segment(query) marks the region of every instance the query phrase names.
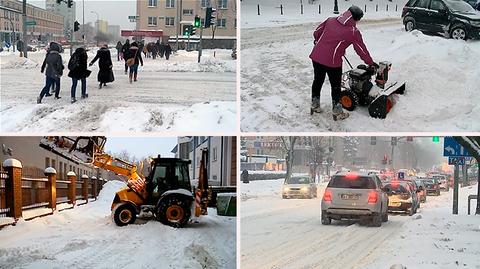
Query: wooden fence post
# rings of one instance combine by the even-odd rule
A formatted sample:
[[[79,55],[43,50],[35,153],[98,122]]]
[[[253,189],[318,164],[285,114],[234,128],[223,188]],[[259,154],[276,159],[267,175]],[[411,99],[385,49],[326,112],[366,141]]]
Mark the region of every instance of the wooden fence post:
[[[83,184],[82,185],[82,194],[83,198],[87,201],[85,202],[88,203],[88,176],[84,174],[85,175],[82,175]]]
[[[10,208],[6,215],[9,217],[13,217],[16,221],[17,220],[22,217],[22,165],[20,161],[15,159],[8,159],[3,162],[3,166],[7,173],[8,177],[5,181],[5,186],[6,204],[7,208]]]
[[[56,175],[57,173],[55,169],[51,167],[47,167],[44,172],[45,176],[47,176],[48,180],[49,181],[45,184],[48,186],[46,186],[48,193],[48,200],[49,206],[53,211],[56,210],[56,196],[57,198],[56,191]]]
[[[71,171],[70,170],[67,174],[67,180],[70,181],[68,191],[68,195],[70,202],[73,206],[75,206],[76,200],[76,176],[75,172]]]

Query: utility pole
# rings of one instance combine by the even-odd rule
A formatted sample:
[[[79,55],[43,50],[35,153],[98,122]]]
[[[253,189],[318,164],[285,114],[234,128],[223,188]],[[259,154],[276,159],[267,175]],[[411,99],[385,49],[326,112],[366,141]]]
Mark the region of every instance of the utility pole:
[[[27,18],[27,5],[26,1],[28,0],[23,0],[23,4],[22,9],[23,13],[22,15],[23,33],[23,47],[24,57],[27,58],[28,44],[27,39],[26,41],[27,31],[27,24],[26,26]]]
[[[198,63],[200,63],[202,54],[202,44],[203,28],[204,28],[203,25],[201,25],[200,30],[200,37],[198,47]]]
[[[83,15],[82,15],[83,17],[82,21],[83,25],[83,38],[84,48],[86,44],[86,37],[85,20],[85,0],[82,0],[82,6],[83,12],[82,10]]]

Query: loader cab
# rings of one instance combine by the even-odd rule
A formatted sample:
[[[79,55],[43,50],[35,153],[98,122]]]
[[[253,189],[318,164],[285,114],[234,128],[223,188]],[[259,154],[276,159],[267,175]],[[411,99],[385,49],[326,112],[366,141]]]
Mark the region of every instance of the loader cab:
[[[191,188],[188,165],[192,162],[190,160],[186,160],[175,158],[155,158],[151,165],[151,170],[149,175],[147,178],[147,187],[149,204],[156,204],[162,195],[166,191],[178,189],[183,189],[191,191]]]

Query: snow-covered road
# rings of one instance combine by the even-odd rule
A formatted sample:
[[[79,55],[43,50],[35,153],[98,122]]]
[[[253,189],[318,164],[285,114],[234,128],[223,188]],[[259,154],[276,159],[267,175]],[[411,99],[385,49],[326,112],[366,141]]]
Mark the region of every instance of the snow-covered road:
[[[198,130],[207,131],[236,131],[236,94],[235,61],[226,59],[227,51],[222,51],[215,59],[207,54],[201,65],[196,63],[193,52],[175,56],[168,62],[163,59],[159,60],[145,59],[144,67],[140,67],[138,82],[128,84],[128,76],[123,73],[123,62],[113,61],[114,65],[115,81],[100,90],[96,80],[98,65],[91,67],[92,74],[87,81],[88,100],[80,100],[80,85],[76,86],[78,103],[70,104],[70,93],[71,79],[66,76],[63,77],[60,95],[63,99],[57,100],[49,97],[44,99],[42,104],[36,105],[36,99],[44,84],[45,76],[40,73],[40,65],[45,53],[30,53],[30,62],[24,63],[18,56],[8,55],[1,55],[1,79],[0,109],[2,116],[0,123],[0,131],[5,132],[49,132],[68,131],[89,132],[93,131],[104,132],[134,132]],[[68,61],[68,53],[63,53],[64,61]],[[184,122],[189,122],[188,127]]]
[[[456,234],[442,236],[449,238],[461,236],[462,241],[456,242],[458,246],[464,246],[463,261],[470,266],[480,264],[472,260],[478,253],[477,247],[480,234],[474,230],[478,216],[459,216],[464,220],[456,225],[451,214],[451,191],[438,197],[430,197],[414,217],[398,214],[389,216],[389,221],[382,224],[381,228],[367,227],[352,221],[334,221],[331,226],[320,225],[320,202],[325,186],[325,182],[320,186],[318,199],[297,199],[281,200],[282,180],[270,180],[268,181],[252,181],[248,184],[242,184],[241,225],[241,268],[343,268],[387,268],[396,263],[402,263],[409,268],[442,268],[451,268],[457,258],[452,254],[449,258],[435,259],[435,255],[443,255],[447,248],[435,249],[433,243],[441,244],[442,232]],[[477,186],[460,190],[461,214],[465,215],[465,196],[475,192]],[[415,241],[424,242],[421,248],[411,248]],[[449,224],[449,230],[442,230],[444,222]],[[431,224],[436,222],[438,226],[433,229]]]
[[[425,35],[417,31],[406,33],[400,19],[391,19],[365,20],[359,24],[366,45],[375,61],[390,61],[393,65],[390,75],[390,81],[406,82],[406,94],[399,97],[397,103],[385,120],[374,119],[369,116],[366,108],[359,108],[350,114],[350,118],[341,122],[333,122],[330,110],[331,106],[330,86],[327,78],[322,90],[321,103],[326,112],[310,116],[310,97],[313,78],[313,69],[311,61],[308,57],[313,45],[312,33],[319,22],[242,30],[241,73],[241,127],[243,131],[253,132],[258,131],[420,131],[475,131],[480,129],[480,122],[472,120],[480,116],[480,105],[476,101],[480,83],[480,70],[477,65],[480,60],[480,41],[460,41]],[[354,66],[362,63],[352,48],[348,48],[346,56]]]
[[[113,222],[110,216],[110,206],[116,190],[125,185],[119,182],[108,182],[101,192],[97,201],[73,209],[55,213],[54,215],[36,219],[27,222],[21,221],[15,226],[10,226],[0,230],[0,268],[72,268],[136,268],[224,268],[231,269],[236,267],[236,218],[217,216],[215,210],[209,209],[209,215],[200,218],[200,223],[194,224],[189,224],[186,228],[176,229],[163,225],[156,221],[139,220],[134,224],[123,227],[117,227]]]

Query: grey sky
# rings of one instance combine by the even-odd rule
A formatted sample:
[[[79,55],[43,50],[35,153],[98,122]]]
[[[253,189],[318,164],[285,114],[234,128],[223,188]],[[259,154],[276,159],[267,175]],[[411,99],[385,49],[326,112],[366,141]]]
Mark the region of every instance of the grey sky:
[[[91,22],[94,23],[98,17],[90,11],[98,12],[100,20],[107,20],[110,25],[120,25],[122,30],[135,28],[135,23],[130,23],[127,17],[136,15],[136,1],[128,0],[84,0],[85,4],[85,23]],[[82,23],[82,16],[83,0],[73,0],[76,4],[76,15],[78,23]],[[27,3],[35,5],[40,7],[45,8],[45,0],[27,0]],[[67,4],[63,3],[61,4],[65,5]]]
[[[119,153],[125,149],[130,155],[134,156],[138,159],[143,157],[147,157],[151,156],[155,157],[159,154],[164,157],[175,157],[170,151],[177,145],[177,137],[107,137],[107,142],[104,150],[114,153]]]

